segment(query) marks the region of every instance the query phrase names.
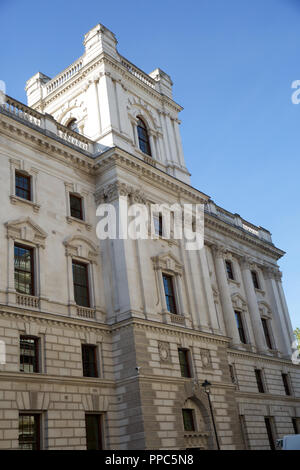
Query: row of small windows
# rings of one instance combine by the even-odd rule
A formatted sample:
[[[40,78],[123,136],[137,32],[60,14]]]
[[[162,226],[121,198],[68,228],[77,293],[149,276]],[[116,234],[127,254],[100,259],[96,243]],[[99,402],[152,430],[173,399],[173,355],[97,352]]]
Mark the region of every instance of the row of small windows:
[[[32,194],[31,185],[32,187],[31,177],[21,172],[17,171],[15,173],[15,192],[16,196],[20,198],[28,201],[32,201]],[[84,220],[83,205],[83,198],[74,194],[70,193],[69,196],[70,212],[70,216],[80,220]]]
[[[35,294],[34,267],[34,248],[21,245],[16,243],[14,247],[14,268],[15,288],[18,293],[34,296]],[[89,277],[88,269],[90,265],[74,260],[72,262],[74,296],[76,305],[89,308],[91,304],[90,296]],[[177,310],[174,287],[174,281],[173,277],[167,274],[163,274],[163,281],[165,292],[165,296],[167,307],[170,313],[177,314]]]
[[[241,343],[246,344],[248,344],[248,340],[246,334],[245,326],[244,322],[243,315],[240,311],[234,311],[235,315],[239,336]],[[269,320],[265,318],[261,318],[262,326],[267,346],[270,350],[274,350],[273,342],[271,339],[271,337],[269,325]]]
[[[138,116],[137,123],[137,131],[139,147],[142,152],[150,156],[151,156],[151,149],[149,137],[147,127],[144,121],[139,117]],[[67,125],[68,128],[74,132],[79,132],[78,124],[76,119],[71,119]]]
[[[19,449],[24,450],[39,450],[43,449],[43,424],[44,418],[43,413],[37,413],[19,413]],[[104,416],[100,414],[85,414],[86,442],[86,446],[87,450],[100,450],[104,449],[103,424]]]
[[[264,375],[262,370],[260,369],[255,368],[254,371],[257,387],[259,393],[266,393],[267,391],[266,383]],[[292,390],[291,380],[289,374],[287,373],[281,373],[281,377],[283,386],[285,393],[288,397],[293,395]],[[229,371],[232,383],[236,385],[237,385],[237,379],[235,369],[234,367],[231,363],[229,366]]]
[[[233,266],[232,262],[230,260],[226,260],[225,263],[227,275],[228,279],[232,280],[236,280],[234,273]],[[256,271],[252,270],[251,273],[253,284],[255,289],[260,289],[260,285],[258,275]]]

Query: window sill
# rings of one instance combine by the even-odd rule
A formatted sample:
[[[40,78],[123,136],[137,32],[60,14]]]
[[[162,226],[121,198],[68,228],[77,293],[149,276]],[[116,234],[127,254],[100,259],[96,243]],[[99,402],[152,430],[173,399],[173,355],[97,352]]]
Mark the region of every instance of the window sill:
[[[228,282],[232,283],[238,286],[239,288],[241,284],[239,284],[241,283],[233,279],[227,278],[228,280]]]
[[[85,221],[71,216],[67,216],[66,219],[69,224],[76,223],[78,223],[85,226],[88,231],[91,231],[92,227],[92,226]]]
[[[32,201],[27,200],[15,195],[11,195],[10,198],[11,203],[14,205],[19,204],[17,203],[22,203],[32,207],[35,213],[39,212],[40,206],[40,205]]]

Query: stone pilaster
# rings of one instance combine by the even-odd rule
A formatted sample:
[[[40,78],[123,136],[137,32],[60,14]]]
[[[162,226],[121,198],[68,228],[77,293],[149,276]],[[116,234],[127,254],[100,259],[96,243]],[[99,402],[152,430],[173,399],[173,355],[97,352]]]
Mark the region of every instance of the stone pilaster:
[[[251,274],[251,260],[244,256],[241,260],[241,269],[243,281],[247,299],[250,319],[252,326],[253,331],[258,352],[266,353],[268,350],[265,339],[258,304],[256,295]]]
[[[212,250],[215,264],[217,281],[219,289],[221,303],[224,316],[225,325],[227,334],[232,340],[233,345],[240,345],[241,343],[239,335],[234,312],[230,295],[227,278],[225,270],[224,260],[224,256],[226,252],[222,247],[218,246],[213,246]]]

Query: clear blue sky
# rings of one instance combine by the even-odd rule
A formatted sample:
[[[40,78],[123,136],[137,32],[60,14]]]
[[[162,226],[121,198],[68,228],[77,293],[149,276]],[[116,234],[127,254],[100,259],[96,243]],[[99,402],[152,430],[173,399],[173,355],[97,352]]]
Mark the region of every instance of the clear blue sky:
[[[97,0],[53,0],[46,2],[35,0],[0,0],[0,78],[6,82],[8,94],[26,103],[24,88],[26,80],[38,71],[53,77],[83,53],[82,36],[100,21],[116,34],[119,42],[119,52],[148,73],[158,66],[171,75],[174,82],[174,97],[184,108],[182,115],[182,135],[187,165],[192,174],[193,185],[211,196],[216,203],[271,231],[274,243],[288,253],[279,263],[284,273],[283,281],[294,327],[300,324],[300,258],[298,241],[300,232],[299,183],[300,106],[291,103],[291,82],[300,78],[300,0],[187,0],[183,1],[155,0],[148,2],[132,0],[101,1]]]

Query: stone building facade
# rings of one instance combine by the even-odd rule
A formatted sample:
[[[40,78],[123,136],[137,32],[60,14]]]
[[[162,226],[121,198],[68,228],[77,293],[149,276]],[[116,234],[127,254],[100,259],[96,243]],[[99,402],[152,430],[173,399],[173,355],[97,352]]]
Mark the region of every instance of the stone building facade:
[[[27,81],[28,107],[7,96],[0,110],[1,201],[0,224],[0,250],[2,266],[0,273],[0,340],[5,343],[6,357],[0,367],[0,448],[84,449],[93,446],[109,449],[215,449],[216,443],[207,394],[201,385],[205,379],[211,383],[211,400],[221,449],[269,449],[276,437],[300,431],[300,369],[291,361],[293,333],[277,263],[284,253],[274,245],[269,232],[216,205],[211,198],[191,186],[181,144],[178,115],[182,108],[172,100],[172,80],[160,68],[147,75],[118,53],[114,34],[99,24],[84,36],[84,55],[52,80],[40,72]],[[147,240],[99,240],[96,234],[97,219],[96,210],[100,203],[112,203],[119,214],[121,196],[126,196],[130,204],[205,204],[205,246],[200,251],[186,251],[182,240],[161,237]]]

